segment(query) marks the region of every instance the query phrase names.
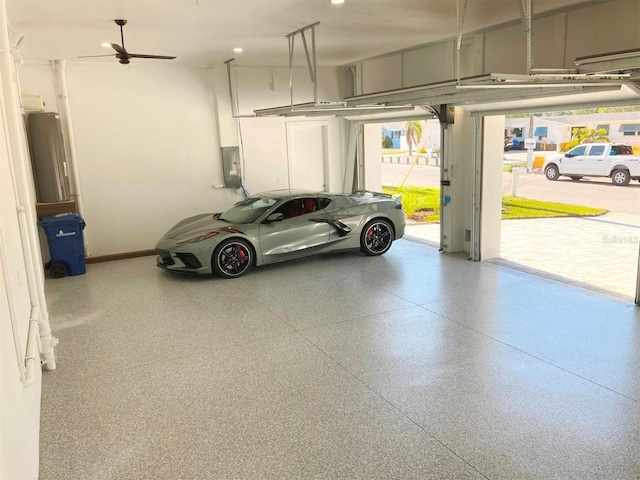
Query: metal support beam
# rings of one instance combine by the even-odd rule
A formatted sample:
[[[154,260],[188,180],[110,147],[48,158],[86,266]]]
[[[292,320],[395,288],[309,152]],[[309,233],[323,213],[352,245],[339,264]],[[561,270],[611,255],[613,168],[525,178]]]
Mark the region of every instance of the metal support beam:
[[[521,16],[524,28],[527,38],[527,73],[530,74],[532,73],[533,56],[532,47],[532,22],[533,4],[533,0],[520,0]]]
[[[300,34],[303,44],[311,81],[314,87],[314,105],[317,104],[317,67],[316,52],[315,27],[319,25],[321,22],[316,22],[307,26],[297,30],[287,35],[289,54],[289,82],[291,106],[292,110],[294,106],[293,91],[293,61],[295,42],[295,35]],[[306,30],[311,30],[311,52],[310,54],[305,34]]]
[[[460,60],[461,52],[461,48],[463,29],[464,22],[468,0],[457,0],[456,3],[457,29],[456,54],[456,75],[458,86],[460,83],[461,76],[460,67],[461,62]]]
[[[232,86],[231,71],[231,64],[236,58],[232,58],[224,62],[226,66],[227,70],[227,74],[229,91],[232,115],[234,118],[237,114],[235,106],[234,97]]]

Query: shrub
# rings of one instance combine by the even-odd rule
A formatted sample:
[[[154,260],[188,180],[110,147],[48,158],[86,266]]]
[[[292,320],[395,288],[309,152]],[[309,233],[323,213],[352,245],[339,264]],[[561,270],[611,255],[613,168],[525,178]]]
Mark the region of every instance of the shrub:
[[[388,149],[393,147],[393,143],[391,138],[387,135],[384,135],[382,139],[382,148],[384,148]]]
[[[580,139],[574,139],[572,140],[567,142],[563,142],[559,144],[559,151],[562,152],[566,152],[576,146],[580,143]]]

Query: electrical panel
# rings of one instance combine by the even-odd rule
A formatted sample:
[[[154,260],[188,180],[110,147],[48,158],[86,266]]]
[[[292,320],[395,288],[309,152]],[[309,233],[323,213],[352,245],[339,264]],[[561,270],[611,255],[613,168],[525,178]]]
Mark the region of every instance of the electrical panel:
[[[241,160],[240,159],[239,147],[221,147],[224,179],[224,184],[226,188],[240,188],[242,184]]]

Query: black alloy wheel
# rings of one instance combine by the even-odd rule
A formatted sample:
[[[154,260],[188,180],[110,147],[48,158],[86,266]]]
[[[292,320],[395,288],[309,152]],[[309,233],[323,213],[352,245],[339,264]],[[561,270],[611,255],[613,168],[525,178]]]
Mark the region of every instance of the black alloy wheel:
[[[372,256],[383,255],[390,247],[393,240],[393,229],[390,223],[383,219],[374,219],[364,226],[361,236],[361,251],[367,255]]]
[[[236,278],[242,276],[250,269],[253,264],[253,251],[248,242],[242,239],[228,239],[217,246],[214,252],[212,260],[212,268],[215,274],[222,278]]]

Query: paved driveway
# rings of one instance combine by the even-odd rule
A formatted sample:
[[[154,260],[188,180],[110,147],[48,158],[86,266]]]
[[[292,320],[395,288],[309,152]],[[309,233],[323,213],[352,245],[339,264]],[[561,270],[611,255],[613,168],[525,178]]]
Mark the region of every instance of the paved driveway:
[[[640,217],[632,215],[611,213],[598,217],[587,217],[505,220],[501,221],[501,259],[513,264],[567,280],[633,299],[635,292],[637,261],[639,254],[638,246],[640,242]],[[412,224],[407,226],[406,237],[429,242],[434,246],[439,246],[440,224]]]
[[[630,298],[634,298],[635,290],[640,239],[640,183],[634,182],[626,187],[616,187],[607,179],[591,179],[574,182],[569,179],[553,182],[546,180],[543,175],[533,173],[519,177],[517,192],[518,196],[556,202],[578,204],[609,209],[610,213],[597,217],[508,220],[501,221],[501,258],[512,263]],[[406,184],[420,184],[427,186],[437,186],[439,182],[439,172],[437,167],[415,166]],[[435,245],[439,244],[439,225],[410,225],[407,230],[407,236],[429,241]],[[401,182],[408,167],[403,165],[383,165],[383,183],[390,182],[399,177]],[[503,177],[503,192],[511,194],[512,175],[505,173]]]

